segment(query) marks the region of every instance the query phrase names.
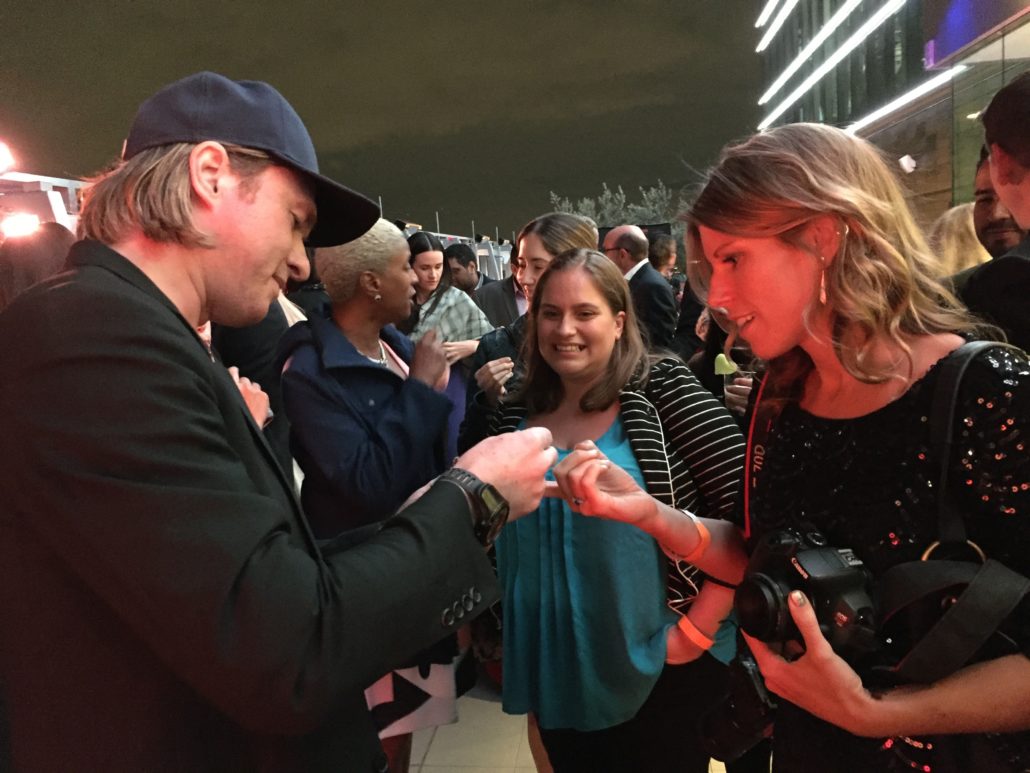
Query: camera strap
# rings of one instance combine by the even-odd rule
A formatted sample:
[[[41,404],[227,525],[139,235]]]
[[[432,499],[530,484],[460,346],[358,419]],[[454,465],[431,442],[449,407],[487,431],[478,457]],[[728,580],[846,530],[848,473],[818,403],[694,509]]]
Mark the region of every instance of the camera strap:
[[[964,344],[949,355],[942,364],[932,400],[930,418],[930,452],[938,467],[938,540],[923,554],[923,560],[903,563],[889,569],[880,580],[882,619],[883,624],[906,608],[924,598],[963,586],[963,590],[895,668],[896,674],[906,681],[927,683],[935,681],[963,667],[987,641],[1030,590],[1030,580],[991,559],[980,564],[970,561],[932,560],[932,554],[938,546],[950,551],[972,547],[982,557],[982,551],[967,539],[965,525],[956,499],[947,486],[954,442],[955,414],[962,377],[971,362],[985,349],[1007,346],[996,342],[977,341]]]
[[[764,463],[768,438],[777,412],[761,402],[768,374],[764,373],[758,387],[750,421],[746,445],[744,493],[743,499],[744,511],[744,538],[749,539],[751,535],[751,494],[757,486],[757,477]]]

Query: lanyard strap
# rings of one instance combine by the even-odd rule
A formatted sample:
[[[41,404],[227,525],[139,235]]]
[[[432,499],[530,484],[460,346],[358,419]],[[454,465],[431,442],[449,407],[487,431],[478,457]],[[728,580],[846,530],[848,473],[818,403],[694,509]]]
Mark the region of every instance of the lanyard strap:
[[[744,538],[749,539],[751,535],[751,493],[757,486],[757,475],[761,470],[765,459],[767,438],[770,434],[775,412],[770,410],[762,410],[762,398],[768,374],[762,376],[756,397],[749,427],[746,447],[744,493]]]

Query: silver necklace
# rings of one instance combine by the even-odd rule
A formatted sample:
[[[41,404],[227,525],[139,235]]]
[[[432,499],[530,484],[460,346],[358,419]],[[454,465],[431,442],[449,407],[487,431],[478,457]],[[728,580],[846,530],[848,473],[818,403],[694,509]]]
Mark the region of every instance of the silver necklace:
[[[384,347],[382,341],[378,340],[379,358],[367,355],[363,355],[370,361],[384,367],[387,367],[387,359]]]

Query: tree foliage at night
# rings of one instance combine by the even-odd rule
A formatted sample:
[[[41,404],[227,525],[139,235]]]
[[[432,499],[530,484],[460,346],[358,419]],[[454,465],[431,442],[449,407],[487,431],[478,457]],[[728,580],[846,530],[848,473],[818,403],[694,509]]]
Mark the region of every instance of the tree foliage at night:
[[[602,183],[601,193],[595,197],[584,197],[574,201],[553,191],[550,192],[550,202],[553,210],[575,213],[592,218],[599,227],[614,226],[625,223],[646,224],[668,222],[672,225],[673,234],[678,240],[682,239],[684,227],[678,219],[688,206],[689,202],[681,190],[673,189],[660,180],[654,186],[638,188],[638,196],[631,200],[622,187],[610,188],[607,183]]]

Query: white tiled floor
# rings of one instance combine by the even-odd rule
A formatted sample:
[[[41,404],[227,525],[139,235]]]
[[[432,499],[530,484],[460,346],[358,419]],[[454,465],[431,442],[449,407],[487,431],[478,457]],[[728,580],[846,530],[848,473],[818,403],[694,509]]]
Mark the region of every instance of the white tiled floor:
[[[460,699],[458,704],[459,722],[416,733],[414,737],[411,762],[411,773],[508,773],[535,770],[526,738],[526,720],[524,716],[513,716],[502,713],[499,695],[481,680],[476,687]]]
[[[526,735],[526,717],[503,714],[501,709],[500,696],[481,680],[476,687],[460,699],[458,705],[459,721],[455,724],[418,732],[414,734],[410,773],[524,773],[535,770]],[[722,764],[713,761],[710,773],[725,773]]]

